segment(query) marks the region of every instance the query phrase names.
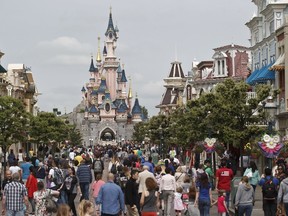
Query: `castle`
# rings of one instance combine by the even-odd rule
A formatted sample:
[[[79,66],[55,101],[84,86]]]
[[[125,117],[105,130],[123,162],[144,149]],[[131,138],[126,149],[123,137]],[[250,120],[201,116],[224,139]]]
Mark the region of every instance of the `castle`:
[[[117,59],[115,52],[117,45],[118,35],[119,31],[116,25],[114,28],[111,9],[110,11],[108,26],[105,35],[105,41],[102,56],[100,50],[100,39],[98,36],[98,48],[95,65],[92,55],[89,71],[90,75],[89,82],[82,87],[82,101],[68,116],[69,122],[74,123],[81,132],[84,146],[91,146],[96,144],[105,145],[109,144],[114,145],[131,139],[132,137],[134,125],[138,122],[142,122],[142,110],[138,100],[137,94],[133,105],[133,100],[131,85],[127,86],[128,82],[124,68]]]

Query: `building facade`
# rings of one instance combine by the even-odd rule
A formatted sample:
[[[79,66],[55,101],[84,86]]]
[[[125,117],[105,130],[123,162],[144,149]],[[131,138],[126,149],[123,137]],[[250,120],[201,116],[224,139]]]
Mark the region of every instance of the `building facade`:
[[[119,29],[113,24],[112,13],[110,10],[108,25],[105,35],[105,41],[102,55],[100,51],[100,39],[98,36],[98,48],[95,65],[92,56],[89,71],[90,77],[88,82],[82,87],[82,102],[74,109],[72,113],[67,116],[70,122],[75,124],[82,133],[83,137],[83,145],[88,146],[97,144],[104,145],[112,144],[112,145],[132,139],[134,124],[142,121],[142,112],[137,95],[134,101],[130,82],[129,87],[124,65],[121,64],[116,55],[117,42],[119,35]]]
[[[201,94],[207,92],[211,92],[216,85],[221,82],[228,78],[235,80],[245,80],[249,73],[250,72],[249,67],[250,52],[249,48],[243,46],[231,44],[226,46],[220,47],[214,49],[214,53],[212,57],[213,60],[197,62],[192,62],[192,68],[188,75],[183,97],[185,97],[185,102],[192,99],[199,98]]]
[[[280,91],[278,96],[274,98],[272,94],[267,99],[265,107],[269,110],[269,122],[274,126],[276,130],[279,130],[282,135],[288,134],[287,127],[288,129],[287,114],[287,99],[288,95],[286,90],[286,85],[287,79],[285,75],[285,49],[288,49],[285,45],[285,34],[286,28],[285,20],[288,13],[288,0],[255,0],[251,1],[257,6],[257,13],[253,15],[252,19],[248,22],[246,24],[251,33],[250,39],[252,60],[252,74],[247,78],[246,82],[252,86],[252,92],[257,84],[262,83],[271,84],[273,89],[279,89]]]
[[[186,81],[187,78],[185,77],[182,69],[181,62],[177,61],[175,61],[171,63],[171,68],[167,78],[164,79],[164,82],[165,92],[162,96],[160,104],[155,107],[160,109],[160,110],[159,114],[162,114],[167,115],[173,110],[177,108],[177,106],[182,104],[183,102],[183,93]]]
[[[0,63],[0,96],[8,96],[22,100],[26,111],[36,116],[39,110],[37,104],[39,93],[36,87],[36,83],[35,83],[31,69],[27,67],[23,64],[8,64],[8,69],[6,70]],[[27,152],[33,146],[29,143],[19,143],[13,144],[10,148],[16,152],[20,149]],[[0,52],[0,60],[4,53]]]

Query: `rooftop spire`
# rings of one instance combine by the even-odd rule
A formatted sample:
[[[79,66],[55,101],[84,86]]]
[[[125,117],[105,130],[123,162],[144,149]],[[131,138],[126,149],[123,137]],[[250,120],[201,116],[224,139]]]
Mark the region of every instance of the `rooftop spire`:
[[[101,58],[100,47],[100,37],[98,37],[98,48],[96,61],[99,62],[101,62]]]
[[[91,55],[91,62],[89,70],[89,72],[96,72],[96,69],[94,65],[93,59],[93,55]]]
[[[112,32],[115,36],[115,31],[113,23],[112,14],[112,7],[110,7],[110,9],[109,20],[107,29],[105,35],[106,36],[110,33],[108,32]]]
[[[131,84],[132,86],[131,79],[129,76],[129,86],[128,99],[132,99],[133,95],[132,93],[132,89]]]

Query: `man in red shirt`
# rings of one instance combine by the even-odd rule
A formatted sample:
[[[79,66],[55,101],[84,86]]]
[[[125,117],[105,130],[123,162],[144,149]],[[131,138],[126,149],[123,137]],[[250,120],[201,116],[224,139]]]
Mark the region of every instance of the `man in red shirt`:
[[[216,182],[215,186],[217,190],[225,190],[226,192],[226,197],[225,199],[228,210],[229,208],[229,202],[231,187],[231,182],[233,178],[233,173],[232,169],[228,168],[227,167],[227,162],[226,160],[222,160],[221,163],[221,168],[219,168],[216,172]]]

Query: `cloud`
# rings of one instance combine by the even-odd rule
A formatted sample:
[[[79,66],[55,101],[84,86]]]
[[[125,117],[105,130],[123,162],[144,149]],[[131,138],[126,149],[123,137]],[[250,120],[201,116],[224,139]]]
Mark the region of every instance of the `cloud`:
[[[163,88],[163,81],[150,81],[146,83],[140,82],[141,83],[136,82],[135,84],[137,87],[135,89],[137,92],[139,96],[147,98],[159,98],[159,92],[160,94],[160,99],[163,92],[164,94],[165,88]],[[138,91],[136,90],[140,90]],[[155,105],[157,105],[156,103]]]
[[[92,46],[90,44],[86,43],[82,43],[75,38],[71,37],[63,36],[61,37],[59,37],[50,41],[42,41],[38,43],[39,47],[46,49],[54,49],[61,50],[65,52],[65,51],[84,52],[82,51],[86,52],[90,50]]]

